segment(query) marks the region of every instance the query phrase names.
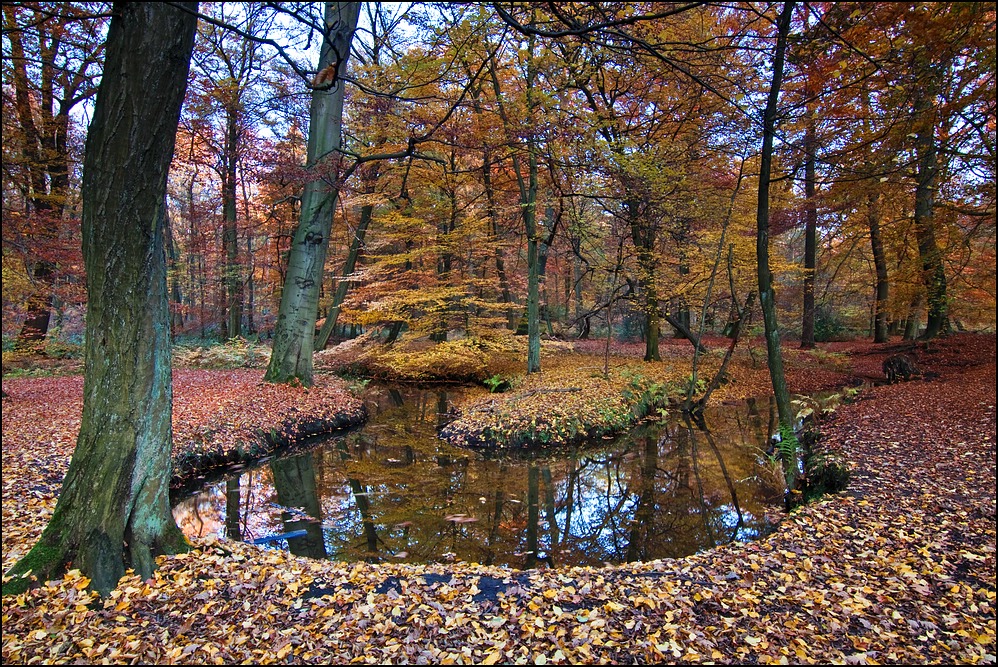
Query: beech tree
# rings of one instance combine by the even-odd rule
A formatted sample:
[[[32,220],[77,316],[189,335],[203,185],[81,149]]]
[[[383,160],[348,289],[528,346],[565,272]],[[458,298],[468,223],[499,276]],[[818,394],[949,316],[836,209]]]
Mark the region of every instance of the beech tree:
[[[313,351],[319,296],[334,211],[341,184],[337,172],[341,142],[344,84],[342,78],[346,71],[351,42],[358,22],[360,3],[326,3],[324,25],[326,33],[322,44],[311,103],[306,167],[311,173],[301,200],[300,221],[292,244],[273,341],[273,349],[265,380],[272,382],[298,382],[309,387],[313,381]]]
[[[151,576],[157,554],[185,551],[189,545],[172,517],[168,496],[171,474],[172,386],[164,240],[164,205],[166,184],[195,35],[197,4],[133,3],[114,3],[106,44],[106,62],[87,141],[84,163],[82,225],[88,296],[83,416],[77,443],[54,513],[36,546],[7,573],[16,576],[3,590],[27,588],[33,577],[43,581],[56,576],[71,562],[91,579],[92,586],[103,594],[111,590],[130,566],[143,578]]]

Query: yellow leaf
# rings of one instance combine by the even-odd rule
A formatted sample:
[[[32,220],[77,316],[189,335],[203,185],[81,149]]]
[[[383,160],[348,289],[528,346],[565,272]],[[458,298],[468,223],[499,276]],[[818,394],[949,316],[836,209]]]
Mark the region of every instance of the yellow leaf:
[[[480,664],[487,665],[493,665],[503,658],[503,654],[501,650],[498,650],[488,655]]]

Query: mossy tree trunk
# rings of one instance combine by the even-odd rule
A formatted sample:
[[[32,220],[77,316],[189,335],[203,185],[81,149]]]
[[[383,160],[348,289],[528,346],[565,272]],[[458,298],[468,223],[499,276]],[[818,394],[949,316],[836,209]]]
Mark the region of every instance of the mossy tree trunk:
[[[763,118],[763,141],[760,165],[757,217],[757,242],[758,282],[761,308],[763,312],[768,364],[779,416],[780,430],[785,440],[793,437],[793,415],[783,367],[779,328],[777,320],[775,294],[769,260],[769,192],[771,180],[772,156],[779,95],[782,82],[786,45],[794,3],[786,2],[778,19],[777,43],[773,63],[773,77]],[[795,447],[784,446],[780,448],[784,455],[783,463],[788,489],[792,490],[796,487],[797,465]]]
[[[307,154],[307,166],[310,176],[301,199],[300,221],[293,240],[274,334],[272,355],[265,376],[266,381],[284,383],[297,382],[309,387],[313,382],[313,354],[320,285],[322,280],[333,216],[340,185],[337,164],[341,141],[344,83],[341,78],[346,72],[350,46],[359,16],[359,3],[326,3],[324,20],[326,33],[320,54],[316,87],[312,93]]]
[[[77,444],[52,518],[34,549],[11,569],[10,574],[30,573],[40,581],[59,576],[70,562],[92,580],[92,587],[103,594],[114,588],[128,566],[145,578],[152,574],[156,554],[179,552],[189,547],[170,511],[172,385],[166,277],[164,196],[194,40],[197,3],[183,3],[183,9],[162,3],[115,3],[107,39],[107,58],[86,145],[82,190],[82,234],[88,293],[83,414]],[[30,585],[30,578],[18,578],[5,585],[4,593]]]

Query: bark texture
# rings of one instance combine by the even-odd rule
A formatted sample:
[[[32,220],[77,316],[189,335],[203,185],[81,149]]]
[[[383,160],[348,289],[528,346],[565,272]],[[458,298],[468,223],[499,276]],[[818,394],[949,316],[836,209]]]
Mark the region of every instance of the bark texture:
[[[92,586],[102,594],[111,591],[129,566],[145,578],[153,572],[155,555],[187,549],[188,544],[174,521],[169,504],[172,392],[164,233],[164,195],[195,34],[197,3],[183,3],[186,10],[159,3],[115,3],[107,40],[107,60],[87,141],[83,183],[83,246],[88,292],[83,413],[78,441],[52,518],[35,548],[10,571],[14,575],[30,570],[40,580],[58,576],[70,561],[92,580]],[[13,580],[10,585],[27,587],[29,579]]]
[[[292,245],[273,341],[273,350],[265,378],[268,382],[298,382],[309,387],[313,382],[313,355],[320,286],[323,274],[334,211],[340,185],[336,165],[341,138],[344,84],[341,78],[345,73],[352,40],[359,16],[359,3],[325,3],[325,23],[326,35],[321,50],[315,88],[312,94],[307,155],[307,168],[312,176],[302,195],[300,221]]]

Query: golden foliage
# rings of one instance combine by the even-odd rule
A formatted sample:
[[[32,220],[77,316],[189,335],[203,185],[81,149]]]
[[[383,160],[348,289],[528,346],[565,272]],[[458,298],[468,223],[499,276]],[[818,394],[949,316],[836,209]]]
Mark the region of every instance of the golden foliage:
[[[472,564],[430,565],[343,563],[296,558],[285,552],[231,542],[201,541],[191,553],[159,559],[159,570],[147,581],[129,573],[107,599],[96,600],[79,570],[20,595],[3,597],[3,662],[308,663],[508,663],[728,662],[774,664],[799,663],[988,663],[995,649],[995,370],[993,335],[982,363],[966,338],[932,355],[940,380],[876,387],[862,401],[840,407],[825,436],[840,445],[857,472],[849,492],[794,511],[766,540],[726,545],[685,558],[609,567],[518,570]],[[73,426],[62,421],[66,394],[40,391],[35,417],[18,412],[16,392],[29,385],[4,382],[15,401],[3,400],[3,566],[7,569],[37,536],[50,514],[68,458]]]

